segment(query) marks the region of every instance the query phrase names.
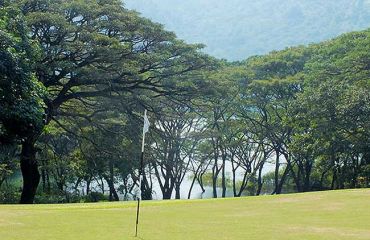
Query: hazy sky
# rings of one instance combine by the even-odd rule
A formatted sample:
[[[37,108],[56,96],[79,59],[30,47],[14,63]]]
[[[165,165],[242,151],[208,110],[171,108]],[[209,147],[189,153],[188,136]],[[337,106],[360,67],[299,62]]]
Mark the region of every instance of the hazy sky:
[[[124,0],[127,7],[141,12],[143,16],[164,24],[166,29],[173,31],[182,39],[192,43],[203,43],[207,45],[205,51],[216,57],[232,60],[241,60],[253,55],[262,54],[292,46],[317,42],[332,38],[346,32],[365,29],[370,26],[370,0]]]

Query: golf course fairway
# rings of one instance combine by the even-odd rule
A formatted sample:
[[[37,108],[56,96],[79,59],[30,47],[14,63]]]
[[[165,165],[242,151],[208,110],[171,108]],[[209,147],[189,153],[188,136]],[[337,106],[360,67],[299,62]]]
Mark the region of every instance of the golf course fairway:
[[[281,239],[302,240],[310,239],[325,240],[358,239],[370,240],[370,189],[355,190],[331,191],[281,195],[238,198],[197,200],[143,201],[140,214],[139,233],[138,239],[134,237],[135,232],[136,202],[95,203],[89,204],[35,205],[0,205],[0,240],[106,240],[143,239],[147,240],[166,239],[170,240],[181,239],[236,239],[277,240]]]

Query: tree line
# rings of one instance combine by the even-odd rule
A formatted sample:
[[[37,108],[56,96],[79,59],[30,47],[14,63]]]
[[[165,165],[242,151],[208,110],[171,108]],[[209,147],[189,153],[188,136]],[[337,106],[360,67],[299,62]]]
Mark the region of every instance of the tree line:
[[[138,13],[124,8],[121,1],[111,0],[86,1],[10,0],[0,2],[0,201],[28,203],[39,202],[70,202],[108,200],[131,199],[137,197],[142,118],[143,109],[148,109],[151,124],[146,147],[144,173],[141,190],[143,199],[153,199],[153,185],[158,184],[164,199],[179,198],[183,180],[188,179],[192,182],[187,198],[197,183],[204,192],[206,186],[212,187],[213,197],[225,197],[229,189],[235,197],[247,195],[276,194],[290,191],[301,192],[318,190],[369,187],[370,173],[370,58],[369,47],[370,31],[352,32],[323,43],[294,47],[261,56],[255,56],[239,62],[230,62],[216,59],[202,52],[202,45],[185,43],[160,25],[142,17]],[[274,165],[272,172],[264,173],[267,165]],[[19,174],[23,177],[20,187]]]

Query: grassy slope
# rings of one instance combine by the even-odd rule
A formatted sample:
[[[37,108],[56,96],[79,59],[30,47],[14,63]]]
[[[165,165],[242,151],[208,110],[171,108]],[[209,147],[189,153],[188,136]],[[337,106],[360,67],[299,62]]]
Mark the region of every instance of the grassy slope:
[[[266,196],[235,199],[224,199],[177,201],[144,202],[141,214],[141,220],[139,234],[141,239],[264,239],[323,239],[327,240],[354,239],[370,239],[370,189],[363,190],[353,190],[309,193],[274,196]],[[135,216],[135,202],[121,202],[116,203],[81,204],[67,205],[37,205],[31,206],[11,205],[0,205],[0,240],[7,240],[26,239],[31,240],[61,239],[65,240],[78,239],[98,240],[133,239]]]

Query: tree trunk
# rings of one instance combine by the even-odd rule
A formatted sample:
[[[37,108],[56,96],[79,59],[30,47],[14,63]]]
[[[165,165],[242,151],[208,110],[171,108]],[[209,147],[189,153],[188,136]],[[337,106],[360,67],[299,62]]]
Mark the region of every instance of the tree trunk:
[[[43,164],[41,171],[41,172],[42,188],[44,193],[48,192],[47,191],[47,186],[46,173],[46,169],[45,169],[47,164],[45,164],[45,161],[42,161],[42,166]]]
[[[198,178],[199,176],[199,172],[201,168],[201,165],[199,165],[194,173],[194,177],[193,177],[192,181],[188,194],[188,199],[190,199],[192,190],[194,186],[195,182]],[[203,188],[202,189],[203,191]]]
[[[225,170],[226,160],[224,159],[223,158],[222,174],[222,198],[225,198],[226,196],[226,177]]]
[[[261,164],[261,166],[259,168],[258,172],[257,189],[256,194],[258,197],[261,193],[263,184],[262,178],[262,174],[263,166],[265,164]]]
[[[23,180],[23,186],[20,203],[23,204],[32,204],[36,195],[36,191],[40,181],[40,174],[38,169],[38,165],[36,159],[36,154],[35,141],[27,138],[22,145],[22,149],[21,153],[20,162],[21,169]]]
[[[86,181],[86,195],[89,195],[90,191],[90,188],[91,178],[88,178]]]
[[[284,172],[280,181],[276,190],[276,194],[281,194],[284,183],[289,171],[289,167],[287,166]]]
[[[290,160],[291,156],[288,153],[284,152],[283,154],[287,162],[287,167],[285,168],[289,169],[290,175],[292,177],[295,184],[298,192],[302,192],[302,187],[301,178],[301,174],[305,171],[300,171],[299,169],[297,174],[296,174],[293,167],[292,161]],[[298,169],[303,168],[299,166],[299,164],[296,164],[298,168]]]
[[[327,172],[326,170],[322,172],[320,179],[320,190],[323,190],[324,188],[323,184],[325,175]]]
[[[119,197],[116,190],[114,186],[114,162],[111,160],[110,159],[109,166],[109,176],[105,176],[105,178],[108,184],[109,190],[109,201],[119,201]]]
[[[308,158],[306,161],[305,167],[305,171],[304,188],[303,190],[304,192],[311,191],[311,184],[310,180],[312,168],[312,165]]]
[[[114,181],[113,183],[112,179],[107,178],[106,180],[108,184],[109,190],[109,201],[119,201],[119,197],[116,190],[114,186]]]
[[[2,185],[5,180],[5,176],[4,178],[0,179],[0,189]]]
[[[57,188],[59,189],[60,193],[63,193],[64,191],[64,184],[65,186],[63,179],[59,180],[61,181],[56,181]]]
[[[275,174],[274,178],[275,176],[274,182],[275,188],[273,193],[278,194],[281,192],[278,192],[279,186],[279,176],[280,160],[280,154],[277,150],[276,152],[275,169]]]
[[[78,177],[75,183],[74,187],[74,191],[77,193],[79,193],[80,192],[78,188],[82,180],[82,178]]]
[[[164,184],[161,188],[162,193],[163,197],[163,199],[171,199],[173,189],[174,185],[174,183],[172,182],[170,183],[171,180],[173,180],[172,178],[170,181],[170,176],[167,175],[165,179],[164,178],[165,183]]]
[[[353,166],[352,168],[353,170],[351,178],[351,186],[349,187],[353,188],[356,188],[357,186],[358,171],[359,166],[359,162],[358,159],[359,161],[358,154],[357,156],[353,156],[352,159],[352,166]]]
[[[204,173],[201,174],[201,175],[197,177],[197,181],[200,187],[201,187],[202,193],[206,192],[205,191],[205,190],[203,182],[203,177]]]
[[[146,174],[143,174],[142,177],[141,192],[141,196],[142,200],[152,200],[152,188],[147,179]]]
[[[335,184],[337,180],[337,175],[336,168],[335,168],[333,173],[331,185],[331,190],[334,190],[335,188]]]
[[[236,189],[236,168],[235,170],[233,166],[232,173],[232,182],[233,192],[233,196],[235,197],[237,196]]]
[[[100,182],[101,182],[100,186],[101,188],[102,194],[105,194],[105,191],[104,180],[101,176],[100,178]]]
[[[241,181],[241,185],[239,190],[235,197],[241,197],[241,196],[247,185],[249,180],[248,177],[248,172],[244,172],[243,180]]]
[[[188,194],[188,199],[190,199],[192,190],[196,180],[197,176],[195,175],[194,175],[190,188]]]
[[[213,198],[217,198],[217,176],[213,176],[212,181],[213,179],[212,183],[213,193]]]
[[[163,192],[163,199],[167,199],[165,200],[171,199],[172,191],[168,190],[170,189],[165,189]]]
[[[339,164],[339,158],[337,158],[337,170],[338,168],[337,173],[337,188],[340,189],[344,189],[344,181],[343,170]]]
[[[175,199],[180,199],[180,184],[175,184]]]
[[[304,171],[301,169],[303,169],[300,165],[302,164],[297,164],[298,171],[297,172],[297,176],[298,177],[294,178],[294,181],[296,185],[297,192],[303,192],[301,181],[302,176]]]

